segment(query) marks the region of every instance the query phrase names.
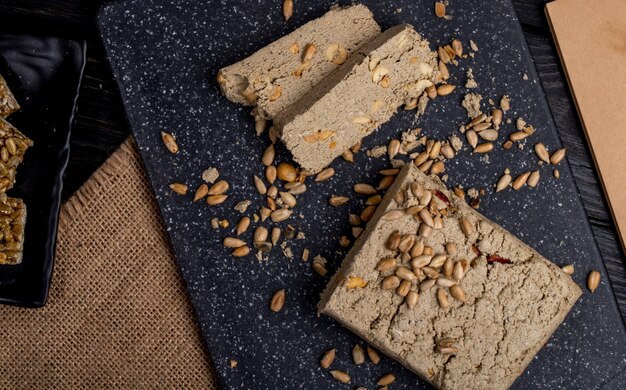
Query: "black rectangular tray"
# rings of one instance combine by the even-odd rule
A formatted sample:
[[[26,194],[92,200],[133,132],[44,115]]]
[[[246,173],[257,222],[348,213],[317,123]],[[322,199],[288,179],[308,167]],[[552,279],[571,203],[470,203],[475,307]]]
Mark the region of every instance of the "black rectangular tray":
[[[27,209],[23,262],[17,265],[0,265],[0,303],[31,307],[40,307],[45,305],[51,280],[54,261],[57,229],[64,173],[69,157],[69,141],[85,60],[86,45],[84,41],[55,36],[33,35],[18,28],[8,29],[5,23],[0,34],[0,73],[4,76],[22,108],[7,119],[34,142],[34,146],[27,150],[24,161],[18,168],[16,186],[7,193],[11,196],[24,199]]]
[[[329,9],[332,1],[296,1],[293,19],[284,23],[279,0],[200,1],[130,0],[107,4],[99,14],[100,31],[138,144],[146,166],[215,367],[224,388],[349,388],[333,380],[317,363],[322,352],[334,346],[339,351],[334,368],[347,370],[352,376],[351,388],[361,385],[373,389],[377,377],[392,370],[397,376],[397,388],[429,388],[421,379],[387,358],[378,365],[353,366],[349,352],[358,338],[327,317],[316,317],[316,304],[329,276],[321,278],[299,257],[304,247],[329,259],[330,275],[338,268],[347,250],[338,245],[340,235],[350,235],[347,213],[363,210],[363,200],[352,192],[354,182],[376,182],[378,169],[388,166],[385,158],[371,159],[360,151],[353,165],[339,158],[332,165],[338,173],[327,183],[309,183],[309,190],[298,198],[297,216],[286,221],[306,234],[306,239],[290,241],[295,258],[288,261],[279,250],[272,251],[267,261],[259,262],[251,255],[242,259],[232,258],[221,243],[241,216],[232,206],[246,198],[254,201],[247,215],[257,211],[263,200],[254,191],[252,175],[263,176],[260,154],[269,142],[265,136],[256,138],[250,110],[231,103],[222,97],[214,79],[218,69],[241,59]],[[542,179],[538,188],[494,193],[492,187],[507,166],[514,174],[537,167],[531,146],[540,141],[553,151],[562,145],[510,0],[453,2],[450,22],[434,17],[432,0],[364,1],[384,29],[404,22],[413,24],[436,47],[458,36],[467,47],[470,38],[480,47],[475,59],[462,60],[459,68],[451,67],[455,84],[464,85],[466,68],[472,66],[484,101],[508,94],[513,105],[506,118],[522,117],[537,129],[523,151],[517,148],[491,153],[488,162],[466,150],[448,164],[449,184],[489,189],[479,209],[558,264],[575,264],[574,280],[583,286],[588,271],[595,268],[603,273],[602,283],[594,295],[586,292],[523,375],[516,382],[514,388],[613,388],[625,386],[626,336],[623,323],[567,161],[560,164],[561,180],[555,180],[548,165],[541,168]],[[402,111],[364,142],[364,150],[384,143],[409,128],[422,127],[424,134],[441,139],[458,132],[458,125],[468,120],[460,102],[467,91],[461,87],[451,95],[436,99],[416,125],[413,112]],[[231,186],[228,202],[216,207],[191,203],[192,194],[181,198],[167,187],[174,181],[186,182],[192,191],[202,182],[200,176],[206,167],[216,167]],[[269,297],[281,287],[287,290],[286,308],[277,315],[268,310]],[[182,151],[177,155],[168,154],[160,140],[161,129],[175,134]],[[351,203],[336,209],[326,202],[334,194],[351,196]],[[215,232],[208,223],[212,217],[228,218],[232,227]],[[278,144],[277,161],[290,161],[289,153]],[[504,125],[498,145],[514,130],[514,124]],[[237,368],[229,368],[229,358],[238,361]],[[243,237],[250,242],[252,229]]]

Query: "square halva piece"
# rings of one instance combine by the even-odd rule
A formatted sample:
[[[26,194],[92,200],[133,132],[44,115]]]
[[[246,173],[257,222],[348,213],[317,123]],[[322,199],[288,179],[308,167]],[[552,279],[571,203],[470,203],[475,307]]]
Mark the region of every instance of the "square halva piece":
[[[233,102],[256,107],[253,113],[257,118],[271,119],[278,113],[295,102],[314,86],[334,71],[353,53],[362,45],[380,33],[380,28],[369,9],[361,5],[334,8],[321,17],[307,23],[294,31],[263,48],[241,61],[221,69],[217,76],[218,83],[224,96]]]
[[[427,41],[409,25],[404,24],[390,28],[360,48],[338,69],[305,94],[302,98],[275,117],[272,131],[276,133],[291,152],[295,161],[303,168],[312,173],[319,172],[339,156],[389,120],[397,111],[400,106],[420,97],[425,89],[433,85],[438,73],[435,53],[431,50]]]
[[[403,168],[373,217],[323,294],[319,307],[320,312],[332,317],[368,342],[416,373],[439,389],[504,389],[511,386],[563,320],[581,294],[581,290],[562,270],[508,232],[468,206],[465,202],[447,190],[442,183],[423,174],[412,163]]]

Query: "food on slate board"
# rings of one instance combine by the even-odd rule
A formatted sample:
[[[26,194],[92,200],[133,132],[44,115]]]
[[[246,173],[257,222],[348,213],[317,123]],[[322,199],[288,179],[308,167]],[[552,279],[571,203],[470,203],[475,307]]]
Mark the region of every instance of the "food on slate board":
[[[508,388],[523,371],[562,321],[581,294],[581,290],[566,273],[512,235],[471,208],[439,182],[423,173],[412,164],[407,164],[400,173],[365,230],[356,242],[324,293],[319,306],[320,312],[334,318],[380,350],[399,361],[438,388]],[[475,370],[482,366],[490,369]]]
[[[6,191],[12,188],[15,182],[18,165],[22,162],[27,149],[33,145],[32,141],[8,122],[4,118],[20,108],[19,104],[15,100],[4,79],[0,74],[0,264],[19,264],[22,260],[22,256],[26,216],[26,206],[22,199],[11,198],[6,196]]]
[[[12,113],[18,110],[20,107],[18,103],[15,99],[6,82],[4,78],[0,74],[0,117],[6,118],[8,116]]]
[[[295,102],[311,88],[327,76],[346,60],[359,47],[380,33],[380,29],[368,8],[362,5],[334,8],[321,17],[306,24],[241,61],[220,70],[217,76],[218,82],[224,96],[233,102],[255,107],[254,114],[259,120],[271,119],[279,112]]]
[[[429,48],[429,44],[410,25],[399,25],[386,31],[365,45],[349,58],[341,68],[329,76],[308,92],[297,102],[276,116],[274,122],[274,129],[293,155],[294,160],[303,168],[312,173],[318,173],[333,160],[390,119],[400,106],[407,101],[420,97],[426,88],[432,86],[437,74],[436,54]]]
[[[0,196],[0,264],[16,264],[20,263],[22,259],[22,255],[26,217],[26,207],[24,203],[21,199],[11,198],[7,197],[3,192]]]

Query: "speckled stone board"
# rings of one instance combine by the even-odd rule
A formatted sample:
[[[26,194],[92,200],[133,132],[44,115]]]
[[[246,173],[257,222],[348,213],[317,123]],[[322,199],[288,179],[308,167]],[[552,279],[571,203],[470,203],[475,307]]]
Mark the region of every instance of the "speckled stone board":
[[[338,173],[326,183],[307,182],[308,192],[299,196],[295,215],[281,226],[291,225],[307,237],[288,241],[295,257],[289,260],[277,248],[261,263],[252,255],[236,259],[220,244],[242,214],[232,209],[239,200],[252,199],[247,215],[257,212],[263,201],[254,190],[252,175],[262,176],[261,152],[269,143],[267,136],[256,137],[250,110],[227,101],[219,92],[215,78],[218,69],[243,58],[326,11],[332,1],[295,1],[294,17],[287,23],[282,20],[281,0],[172,1],[168,0],[119,1],[103,7],[99,17],[100,30],[125,104],[127,114],[147,168],[209,350],[224,388],[258,389],[269,388],[374,388],[377,378],[390,370],[396,374],[399,387],[428,388],[423,381],[386,357],[380,364],[353,365],[349,354],[358,338],[329,318],[317,317],[315,306],[330,275],[336,271],[347,251],[338,244],[340,235],[350,235],[348,212],[361,212],[365,198],[352,192],[353,183],[378,181],[378,170],[390,164],[385,158],[369,158],[363,151],[357,154],[353,165],[339,158],[332,165]],[[517,382],[515,388],[623,388],[626,384],[626,333],[567,162],[559,164],[560,180],[553,178],[550,166],[542,166],[539,188],[493,193],[493,185],[507,166],[515,175],[538,166],[531,147],[539,141],[555,151],[561,144],[515,14],[509,0],[454,1],[448,9],[453,18],[448,22],[433,16],[433,0],[365,1],[384,29],[403,22],[411,23],[436,47],[458,36],[467,48],[470,37],[479,46],[474,58],[462,59],[458,67],[451,66],[452,82],[460,85],[454,93],[431,102],[423,119],[416,122],[414,112],[402,111],[364,142],[364,150],[385,143],[405,130],[419,126],[425,135],[441,139],[456,133],[467,117],[460,103],[465,93],[465,70],[472,67],[486,111],[488,97],[497,101],[503,93],[510,95],[512,108],[505,116],[514,122],[502,126],[497,148],[488,158],[470,153],[466,144],[460,155],[447,164],[448,184],[487,189],[479,210],[559,265],[573,263],[577,270],[572,278],[582,286],[590,269],[602,271],[602,282],[595,294],[585,293],[560,327]],[[201,172],[215,166],[231,185],[227,202],[216,207],[191,202],[192,195],[178,196],[167,187],[174,181],[187,182],[192,192],[202,182]],[[347,370],[353,378],[350,385],[339,384],[317,363],[323,351],[334,346],[338,352],[333,368]],[[538,131],[518,147],[505,151],[499,146],[513,130],[520,115]],[[329,275],[320,278],[300,256],[304,248],[328,258]],[[267,305],[274,291],[285,287],[288,294],[283,312],[271,313]],[[182,150],[176,156],[168,153],[159,139],[162,128],[174,134]],[[330,207],[327,201],[332,194],[351,196],[346,206]],[[231,228],[214,231],[208,222],[214,217],[229,219]],[[277,161],[290,161],[289,153],[278,144]],[[229,368],[229,358],[238,361],[237,368]],[[250,242],[252,229],[242,237]]]

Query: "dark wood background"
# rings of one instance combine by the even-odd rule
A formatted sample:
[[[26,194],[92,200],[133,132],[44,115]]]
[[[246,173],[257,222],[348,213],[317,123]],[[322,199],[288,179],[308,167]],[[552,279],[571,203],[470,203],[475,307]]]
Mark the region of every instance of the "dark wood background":
[[[58,34],[84,38],[88,43],[86,68],[78,104],[78,112],[72,135],[70,160],[65,179],[64,199],[68,198],[106,159],[130,134],[118,93],[97,32],[95,17],[102,0],[0,0],[0,28],[18,27],[33,32]],[[543,11],[545,0],[513,0],[563,142],[568,150],[568,156],[585,208],[610,276],[619,303],[623,318],[626,318],[626,275],[625,260],[608,207],[604,199],[590,153],[565,80]]]

